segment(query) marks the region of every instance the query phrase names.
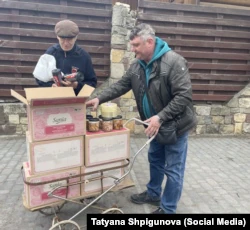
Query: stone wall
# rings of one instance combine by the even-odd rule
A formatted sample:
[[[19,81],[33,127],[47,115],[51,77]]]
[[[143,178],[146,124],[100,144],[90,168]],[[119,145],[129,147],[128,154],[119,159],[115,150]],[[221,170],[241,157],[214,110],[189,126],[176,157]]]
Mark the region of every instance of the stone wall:
[[[27,106],[22,103],[1,103],[0,106],[0,135],[24,135],[27,129],[27,120],[26,107]]]
[[[225,134],[233,135],[250,134],[250,84],[237,94],[225,105],[195,105],[195,108],[198,120],[197,126],[192,133],[197,135],[212,134]],[[130,6],[125,4],[116,3],[113,9],[112,25],[111,50],[110,58],[111,62],[111,76],[103,85],[94,91],[92,97],[96,96],[100,91],[120,79],[128,68],[134,58],[134,54],[130,50],[128,34],[135,24],[136,20],[136,12],[130,10]],[[26,106],[21,103],[0,103],[0,135],[24,135],[27,128]],[[119,109],[118,113],[122,115],[124,120],[127,120],[134,117],[138,117],[138,114],[133,94],[131,91],[113,101],[118,104]],[[127,125],[133,133],[138,134],[143,133],[144,127],[136,123],[132,122]],[[101,111],[98,110],[95,115],[99,115]],[[87,113],[92,113],[89,109]]]
[[[195,105],[196,112],[198,120],[198,123],[195,132],[197,134],[233,134],[237,135],[242,134],[250,134],[250,83],[246,87],[237,94],[225,105],[210,105],[212,106],[204,105]]]

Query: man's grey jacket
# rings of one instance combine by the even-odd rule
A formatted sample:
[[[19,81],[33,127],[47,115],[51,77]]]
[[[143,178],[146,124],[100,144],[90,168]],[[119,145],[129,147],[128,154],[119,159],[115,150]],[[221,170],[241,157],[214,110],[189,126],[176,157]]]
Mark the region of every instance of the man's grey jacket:
[[[163,122],[174,120],[176,121],[177,129],[177,136],[181,135],[192,128],[196,125],[196,117],[193,109],[192,94],[192,88],[186,60],[181,56],[173,51],[169,51],[162,56],[161,58],[154,62],[148,84],[148,89],[149,103],[151,102],[153,109]],[[138,60],[135,60],[125,74],[120,80],[101,92],[97,97],[100,104],[121,96],[132,89],[136,100],[138,111],[142,120],[146,120],[142,106],[143,97],[145,93],[145,74],[143,69]]]

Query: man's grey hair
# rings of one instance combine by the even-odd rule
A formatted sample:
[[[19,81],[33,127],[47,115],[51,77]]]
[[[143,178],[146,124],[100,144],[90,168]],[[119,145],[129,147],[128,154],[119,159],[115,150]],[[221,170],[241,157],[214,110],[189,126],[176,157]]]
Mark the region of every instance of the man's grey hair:
[[[149,38],[151,37],[151,38],[155,39],[155,31],[149,24],[143,23],[141,24],[140,24],[133,28],[130,33],[129,38],[131,40],[135,39],[134,38],[139,36],[140,37],[145,41]]]

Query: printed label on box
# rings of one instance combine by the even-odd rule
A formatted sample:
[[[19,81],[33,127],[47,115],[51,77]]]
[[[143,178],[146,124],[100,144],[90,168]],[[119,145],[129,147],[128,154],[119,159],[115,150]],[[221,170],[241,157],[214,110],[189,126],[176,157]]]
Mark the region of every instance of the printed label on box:
[[[80,173],[80,168],[74,168],[76,169],[67,170],[55,173],[48,175],[34,176],[30,176],[30,175],[27,168],[25,171],[25,180],[30,182],[31,183],[37,183],[44,182],[44,184],[40,185],[29,185],[25,184],[25,195],[27,203],[29,207],[35,207],[60,201],[60,199],[48,196],[48,193],[52,191],[59,186],[65,186],[66,184],[66,180],[56,181],[57,182],[46,183],[47,181],[56,180],[62,178],[66,178],[75,175],[79,175]],[[54,194],[62,197],[66,197],[70,198],[75,197],[79,197],[80,195],[80,185],[70,185],[72,186],[64,187],[60,187],[52,193]],[[69,183],[72,183],[77,182],[81,179],[78,177],[70,179],[69,178]]]
[[[53,182],[48,184],[45,184],[44,189],[45,192],[48,192],[56,188],[57,187],[62,186],[62,187],[67,185],[67,181],[66,180],[62,180],[62,181]]]
[[[121,134],[119,135],[105,136],[90,138],[89,141],[88,145],[89,149],[88,156],[88,162],[90,165],[93,164],[108,162],[111,160],[113,161],[117,160],[124,159],[127,157],[128,151],[128,134]]]
[[[65,180],[61,181],[60,181],[47,184],[44,185],[44,190],[42,194],[41,195],[41,200],[51,199],[50,198],[48,195],[49,192],[55,189],[57,189],[52,193],[58,196],[65,196],[67,193],[67,188],[65,186],[67,185],[67,181]],[[62,187],[59,187],[60,185]],[[57,188],[58,186],[58,189],[55,188]]]
[[[75,129],[75,125],[73,124],[69,124],[67,125],[63,125],[53,126],[49,126],[45,127],[45,133],[46,135],[60,133],[73,132]]]
[[[34,171],[37,173],[40,172],[44,172],[53,170],[53,171],[64,168],[68,167],[72,167],[81,166],[82,164],[83,159],[82,154],[82,143],[81,139],[76,139],[78,140],[71,140],[67,141],[65,140],[60,142],[46,143],[39,144],[39,141],[33,148],[32,155],[34,167]]]
[[[59,138],[70,136],[84,135],[86,130],[85,129],[85,116],[86,116],[84,107],[82,105],[78,105],[72,106],[67,105],[65,106],[60,106],[56,107],[56,106],[45,108],[41,107],[37,108],[33,108],[32,113],[32,118],[31,122],[30,127],[32,127],[32,135],[33,141],[50,139]]]

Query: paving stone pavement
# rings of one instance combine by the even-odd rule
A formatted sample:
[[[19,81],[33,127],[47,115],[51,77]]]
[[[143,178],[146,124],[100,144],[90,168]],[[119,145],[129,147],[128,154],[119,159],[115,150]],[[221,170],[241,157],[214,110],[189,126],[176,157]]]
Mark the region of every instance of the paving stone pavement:
[[[190,137],[183,193],[177,209],[177,213],[250,213],[250,137],[244,137],[240,138],[234,137]],[[25,138],[3,137],[0,140],[0,229],[23,230],[46,230],[51,227],[53,216],[46,216],[37,211],[32,212],[24,208],[22,201],[23,183],[21,171],[22,162],[27,161]],[[147,146],[138,155],[129,176],[133,179],[136,185],[126,189],[106,194],[95,204],[99,207],[109,208],[116,204],[125,213],[149,213],[154,210],[154,207],[149,205],[136,205],[130,202],[129,198],[131,194],[144,191],[149,175],[147,156]],[[59,214],[60,219],[68,220],[85,206],[72,203],[66,203]],[[131,136],[131,154],[133,157],[146,142],[146,137]],[[86,227],[86,213],[101,213],[101,211],[91,206],[74,219],[83,229]]]

